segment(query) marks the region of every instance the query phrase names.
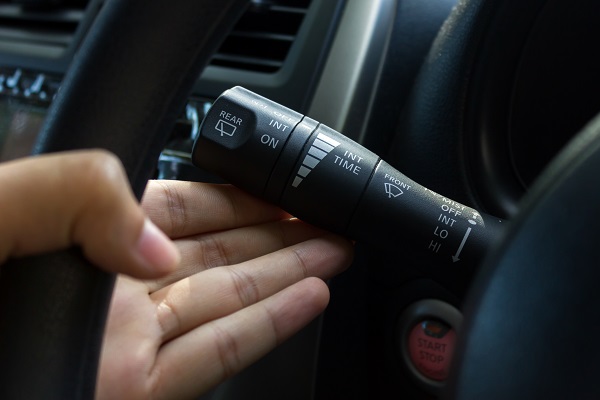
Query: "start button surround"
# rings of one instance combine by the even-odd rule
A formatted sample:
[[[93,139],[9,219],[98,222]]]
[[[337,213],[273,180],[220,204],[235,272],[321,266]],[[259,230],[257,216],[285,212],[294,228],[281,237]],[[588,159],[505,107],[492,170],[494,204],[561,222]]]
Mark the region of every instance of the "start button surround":
[[[423,388],[433,393],[438,393],[448,377],[451,360],[457,337],[456,333],[462,321],[462,314],[453,306],[439,300],[430,299],[417,302],[408,307],[402,314],[398,322],[399,343],[402,360],[412,376]]]

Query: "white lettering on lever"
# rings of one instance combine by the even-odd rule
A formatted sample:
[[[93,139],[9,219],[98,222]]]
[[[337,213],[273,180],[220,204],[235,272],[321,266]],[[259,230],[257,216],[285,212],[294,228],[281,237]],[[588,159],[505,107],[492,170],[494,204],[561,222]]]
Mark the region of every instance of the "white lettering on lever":
[[[289,130],[289,126],[275,120],[271,119],[270,123],[269,121],[269,126],[271,126],[280,131],[285,132],[288,128]]]
[[[356,165],[341,157],[336,155],[335,158],[334,163],[341,166],[342,167],[356,175],[359,175],[361,168],[360,166]]]
[[[241,118],[237,117],[236,116],[226,112],[227,111],[221,111],[220,114],[220,118],[224,120],[228,121],[236,125],[241,125],[243,121]]]

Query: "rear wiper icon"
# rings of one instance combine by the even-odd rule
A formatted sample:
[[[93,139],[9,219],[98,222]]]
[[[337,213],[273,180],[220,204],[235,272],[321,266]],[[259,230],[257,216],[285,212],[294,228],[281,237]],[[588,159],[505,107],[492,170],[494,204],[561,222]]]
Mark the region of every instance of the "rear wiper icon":
[[[404,193],[402,189],[401,189],[397,186],[390,183],[385,183],[385,190],[388,195],[389,198],[394,198],[398,197]]]
[[[215,127],[215,131],[216,129],[221,135],[222,136],[226,135],[231,137],[235,134],[237,127],[234,125],[221,119],[217,123]]]

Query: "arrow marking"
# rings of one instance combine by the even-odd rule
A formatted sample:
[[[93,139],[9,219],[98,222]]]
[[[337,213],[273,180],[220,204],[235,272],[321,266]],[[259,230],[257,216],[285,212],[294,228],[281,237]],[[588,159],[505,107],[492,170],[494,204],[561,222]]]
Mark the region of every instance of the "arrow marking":
[[[453,262],[456,262],[460,260],[459,257],[460,253],[461,253],[468,238],[471,232],[472,228],[470,227],[469,226],[455,255],[453,257],[452,255]]]

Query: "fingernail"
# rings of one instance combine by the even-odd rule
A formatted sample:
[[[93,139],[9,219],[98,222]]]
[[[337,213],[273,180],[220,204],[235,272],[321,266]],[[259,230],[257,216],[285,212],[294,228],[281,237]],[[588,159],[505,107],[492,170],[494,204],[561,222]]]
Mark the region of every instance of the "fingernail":
[[[146,219],[142,232],[136,244],[136,251],[146,269],[150,270],[154,274],[165,274],[172,271],[178,264],[180,260],[180,254],[174,243],[153,223],[148,219]]]

